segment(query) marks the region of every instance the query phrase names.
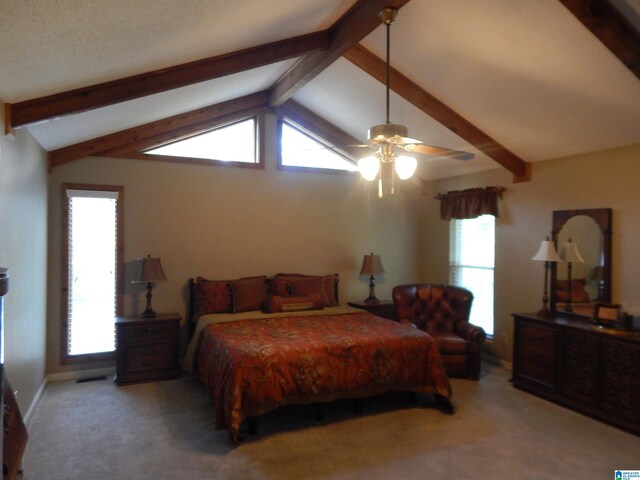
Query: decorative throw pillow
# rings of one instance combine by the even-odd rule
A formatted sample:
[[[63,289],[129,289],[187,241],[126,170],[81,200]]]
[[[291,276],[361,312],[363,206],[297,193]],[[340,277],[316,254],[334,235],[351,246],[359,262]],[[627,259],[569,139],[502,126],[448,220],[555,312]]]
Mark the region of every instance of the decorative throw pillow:
[[[233,308],[233,313],[238,313],[248,311],[260,310],[263,302],[268,293],[268,285],[266,276],[262,276],[236,280],[229,282]]]
[[[264,301],[263,310],[266,313],[287,312],[313,310],[319,310],[323,309],[323,302],[322,297],[318,294],[309,294],[311,295],[299,296],[294,296],[284,297],[276,295],[271,295]]]
[[[327,304],[323,278],[318,276],[319,277],[293,278],[287,282],[289,294],[293,296],[303,296],[312,294],[316,294],[322,298],[323,304]]]
[[[336,290],[339,279],[338,274],[334,274],[323,276],[296,274],[278,273],[273,280],[273,294],[285,297],[293,294],[293,284],[302,279],[311,279],[320,278],[323,283],[323,299],[325,303],[325,306],[338,306],[338,301],[336,297]]]
[[[228,285],[228,281],[224,280],[209,280],[202,277],[196,277],[194,292],[195,308],[196,315],[202,315],[218,313],[226,313],[231,312],[232,308],[231,296]]]

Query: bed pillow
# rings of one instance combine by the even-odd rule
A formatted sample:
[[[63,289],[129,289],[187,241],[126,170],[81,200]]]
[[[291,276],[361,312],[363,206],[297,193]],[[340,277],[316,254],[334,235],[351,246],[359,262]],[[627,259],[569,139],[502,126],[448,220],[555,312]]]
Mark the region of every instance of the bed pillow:
[[[321,279],[323,284],[322,294],[325,307],[338,306],[338,300],[336,296],[336,290],[339,279],[338,274],[334,274],[322,276],[312,275],[278,273],[273,280],[273,294],[285,297],[293,295],[304,295],[304,293],[294,293],[296,282],[305,279]],[[297,291],[316,293],[314,290],[310,290],[311,284],[297,285]]]
[[[269,295],[263,304],[263,310],[265,313],[288,312],[312,310],[319,310],[323,309],[324,302],[320,294],[311,294],[310,295],[300,296],[294,296],[284,297],[276,295]]]
[[[231,294],[233,313],[239,313],[247,311],[261,310],[262,305],[268,293],[268,285],[266,276],[255,277],[237,280],[229,282]]]
[[[227,280],[211,280],[201,277],[196,277],[194,292],[195,306],[195,312],[197,316],[202,315],[218,313],[227,313],[232,311],[232,305],[231,296]]]
[[[327,303],[326,293],[325,292],[324,281],[322,277],[316,276],[318,277],[292,278],[287,281],[287,290],[291,296],[303,296],[315,294],[322,298],[323,304]]]

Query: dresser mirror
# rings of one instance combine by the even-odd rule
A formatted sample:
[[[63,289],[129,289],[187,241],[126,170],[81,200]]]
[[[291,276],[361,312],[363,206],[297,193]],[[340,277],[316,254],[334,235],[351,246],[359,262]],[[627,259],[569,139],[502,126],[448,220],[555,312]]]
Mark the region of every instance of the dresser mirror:
[[[550,300],[551,310],[559,313],[591,317],[596,303],[611,303],[611,209],[602,208],[598,209],[566,210],[553,211],[552,238],[562,259],[571,260],[551,264]]]

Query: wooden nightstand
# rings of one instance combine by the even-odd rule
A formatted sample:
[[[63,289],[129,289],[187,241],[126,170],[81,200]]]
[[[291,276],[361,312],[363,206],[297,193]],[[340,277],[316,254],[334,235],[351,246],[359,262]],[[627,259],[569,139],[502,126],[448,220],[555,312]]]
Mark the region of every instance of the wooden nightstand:
[[[116,326],[116,336],[117,368],[115,380],[117,385],[178,378],[181,373],[179,365],[179,325],[182,318],[177,314],[159,314],[155,317],[117,317],[115,322]]]
[[[360,302],[348,302],[349,306],[365,310],[375,315],[392,320],[396,320],[395,308],[392,301],[384,300],[380,300],[378,303],[372,304],[365,303],[364,301]]]

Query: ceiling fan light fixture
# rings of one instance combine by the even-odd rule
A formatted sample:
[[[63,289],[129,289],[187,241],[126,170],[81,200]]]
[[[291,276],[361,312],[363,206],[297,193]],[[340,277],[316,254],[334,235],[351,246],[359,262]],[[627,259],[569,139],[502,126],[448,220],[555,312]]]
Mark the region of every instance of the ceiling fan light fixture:
[[[417,160],[413,157],[401,155],[395,158],[395,170],[398,176],[401,180],[405,180],[410,178],[414,174],[417,167]]]
[[[373,181],[377,176],[380,169],[380,162],[377,157],[372,155],[358,160],[358,169],[362,177],[369,181]]]

